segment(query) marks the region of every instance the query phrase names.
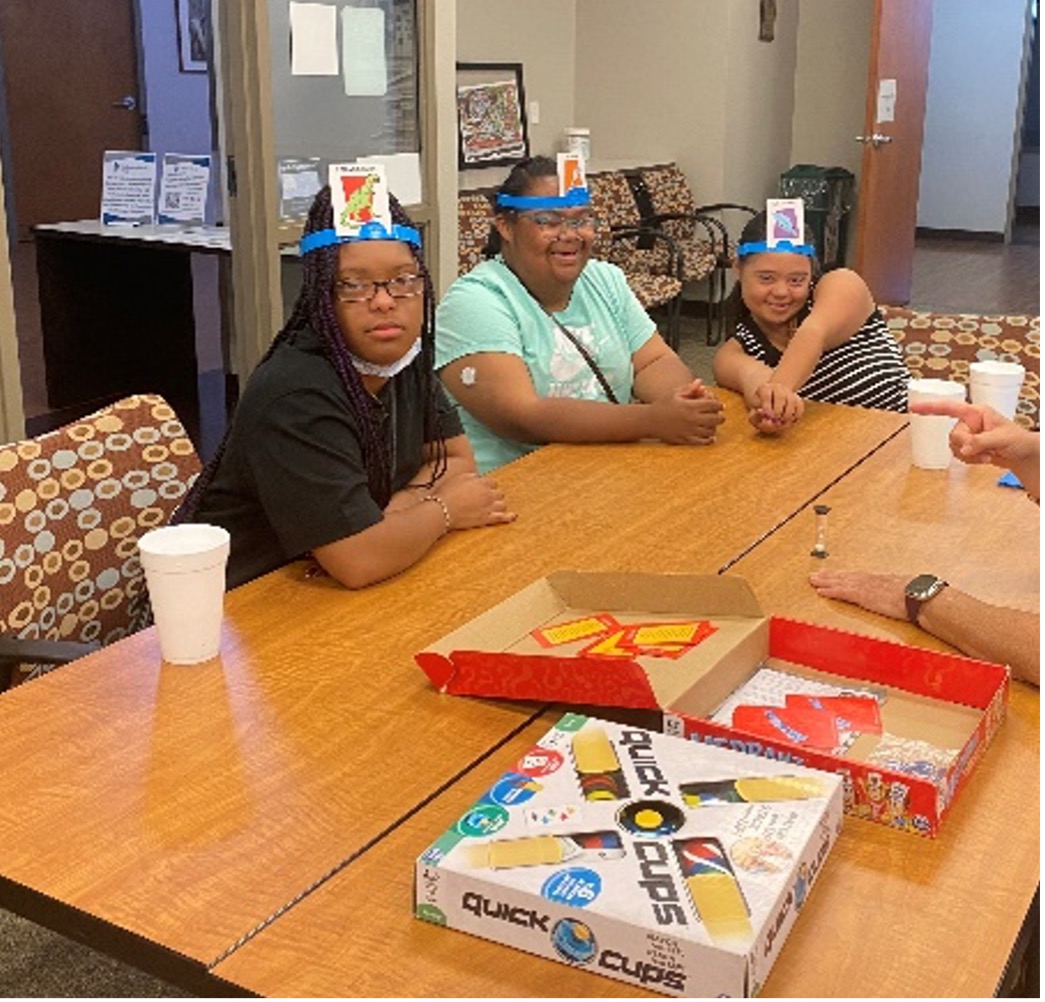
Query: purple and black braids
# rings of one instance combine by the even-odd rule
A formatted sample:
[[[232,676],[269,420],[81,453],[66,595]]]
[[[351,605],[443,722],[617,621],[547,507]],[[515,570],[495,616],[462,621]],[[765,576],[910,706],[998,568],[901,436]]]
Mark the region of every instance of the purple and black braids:
[[[334,307],[333,290],[338,271],[339,243],[311,251],[302,256],[303,277],[302,286],[291,315],[258,364],[263,364],[282,342],[293,342],[299,332],[311,327],[322,340],[326,357],[337,373],[347,395],[349,405],[358,423],[371,496],[382,509],[387,505],[393,492],[392,457],[382,434],[380,417],[351,360]],[[421,332],[421,362],[423,370],[424,400],[423,427],[424,441],[435,444],[435,457],[431,486],[445,472],[447,452],[438,409],[438,381],[433,371],[435,298],[431,280],[418,248],[408,244],[424,281],[424,309]],[[202,497],[220,464],[228,437],[227,433],[215,455],[206,466],[172,520],[176,522],[191,521]],[[303,235],[334,228],[329,185],[318,191],[310,210]],[[393,224],[413,227],[413,223],[392,195],[389,199]]]

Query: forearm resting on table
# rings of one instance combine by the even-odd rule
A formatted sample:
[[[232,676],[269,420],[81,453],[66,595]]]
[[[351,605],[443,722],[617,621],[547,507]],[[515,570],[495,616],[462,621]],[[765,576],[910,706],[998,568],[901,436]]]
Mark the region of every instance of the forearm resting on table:
[[[816,326],[808,326],[808,322],[798,329],[782,355],[780,362],[772,371],[768,381],[777,383],[797,394],[809,379],[820,360],[825,349],[824,337]]]
[[[534,395],[529,401],[517,404],[486,421],[497,434],[512,440],[534,444],[546,444],[550,442],[583,443],[606,442],[627,442],[656,437],[648,404],[612,404],[608,402],[567,398],[545,398]]]
[[[658,334],[654,334],[633,357],[634,370],[633,393],[638,400],[649,402],[671,395],[681,387],[693,384],[694,376],[676,352],[669,347]]]
[[[748,405],[753,407],[757,402],[757,389],[772,379],[773,369],[764,363],[746,354],[736,341],[728,341],[713,357],[713,374],[718,385],[741,393]]]
[[[358,533],[313,550],[313,555],[324,571],[350,589],[362,588],[398,574],[415,564],[448,531],[443,506],[437,502],[424,500],[424,494],[414,494],[413,503],[387,509],[381,521]]]
[[[921,608],[918,624],[928,632],[955,647],[970,657],[1010,665],[1015,677],[1038,686],[1040,674],[1040,616],[1036,613],[988,604],[953,587],[948,587]]]

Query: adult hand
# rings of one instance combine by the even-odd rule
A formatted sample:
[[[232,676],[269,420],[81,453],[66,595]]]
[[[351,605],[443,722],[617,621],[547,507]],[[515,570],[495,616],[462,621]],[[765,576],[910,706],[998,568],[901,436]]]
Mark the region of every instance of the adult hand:
[[[938,401],[911,403],[910,412],[918,414],[949,416],[959,420],[950,434],[950,444],[953,455],[963,462],[971,464],[988,463],[1006,468],[1037,455],[1039,450],[1039,437],[985,405],[975,405],[959,401]]]
[[[649,406],[651,436],[670,444],[710,444],[714,442],[718,426],[724,422],[723,405],[698,378],[671,393],[654,401]]]
[[[809,579],[816,592],[823,597],[845,601],[881,615],[900,620],[906,620],[905,586],[915,575],[906,576],[858,571],[822,570],[811,574]]]
[[[804,411],[804,402],[799,395],[782,384],[773,382],[766,382],[756,388],[750,401],[749,421],[759,431],[766,434],[779,434],[798,422]]]
[[[434,492],[446,505],[450,518],[450,529],[457,530],[513,522],[518,516],[509,510],[504,496],[492,479],[472,473],[465,473],[440,482],[438,491]]]

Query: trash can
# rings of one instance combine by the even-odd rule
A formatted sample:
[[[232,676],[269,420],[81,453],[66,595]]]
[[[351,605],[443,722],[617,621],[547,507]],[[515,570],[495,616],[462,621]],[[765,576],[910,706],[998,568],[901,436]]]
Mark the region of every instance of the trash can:
[[[811,236],[824,272],[845,265],[848,216],[851,206],[855,175],[844,168],[799,164],[788,169],[780,177],[780,196],[790,198],[801,197],[804,203],[806,227]]]

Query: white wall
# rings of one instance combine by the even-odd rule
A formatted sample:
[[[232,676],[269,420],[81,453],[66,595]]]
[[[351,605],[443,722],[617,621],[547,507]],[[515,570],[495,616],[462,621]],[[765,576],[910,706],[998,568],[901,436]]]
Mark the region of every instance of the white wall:
[[[919,227],[993,233],[1005,233],[1008,223],[1013,167],[1018,151],[1021,72],[1028,0],[948,0],[935,6],[932,34],[929,79],[917,221]]]
[[[798,0],[780,0],[775,42],[758,42],[758,0],[648,0],[640,4],[627,0],[577,0],[577,45],[576,95],[578,123],[592,127],[593,159],[637,163],[675,160],[686,173],[698,202],[737,201],[756,204],[774,192],[779,172],[787,166],[790,152]]]
[[[560,149],[563,130],[569,126],[586,124],[573,121],[575,88],[574,71],[577,43],[575,35],[575,0],[456,0],[457,62],[523,63],[523,85],[527,105],[539,103],[539,122],[529,122],[530,155],[553,155]],[[498,185],[505,177],[509,168],[500,167],[460,172],[460,189]]]
[[[873,0],[801,0],[799,26],[792,142],[792,162],[844,167],[859,178],[863,148],[854,138],[863,132],[867,91]]]

